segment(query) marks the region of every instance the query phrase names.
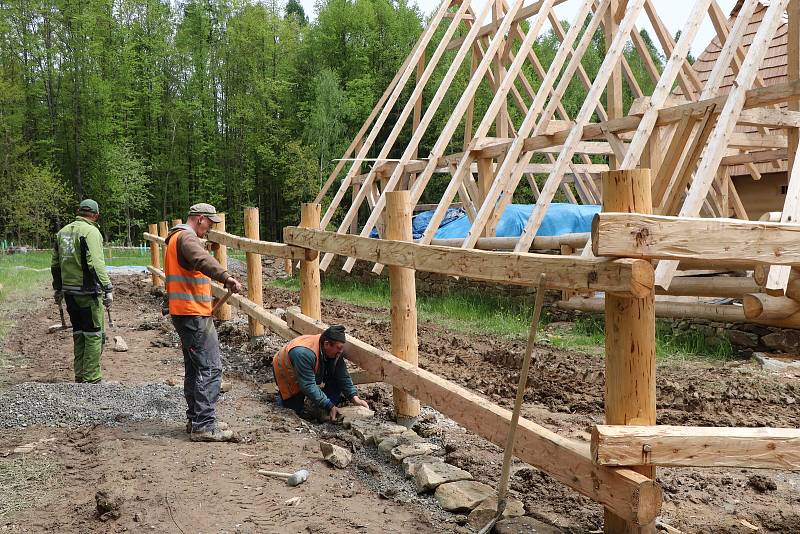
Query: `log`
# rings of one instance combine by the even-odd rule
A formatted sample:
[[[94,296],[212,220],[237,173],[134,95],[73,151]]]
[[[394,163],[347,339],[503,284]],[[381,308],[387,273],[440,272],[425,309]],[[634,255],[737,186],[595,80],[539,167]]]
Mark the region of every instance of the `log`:
[[[259,307],[263,306],[263,281],[261,255],[251,252],[247,252],[246,255],[248,294],[248,299]],[[258,241],[260,236],[259,209],[254,207],[244,208],[244,233],[247,238],[254,241]],[[249,336],[255,337],[264,335],[264,328],[262,324],[253,317],[249,317]]]
[[[605,414],[607,424],[622,425],[653,425],[656,421],[656,397],[655,295],[653,290],[638,299],[608,294],[605,303]],[[635,169],[606,172],[602,174],[603,211],[652,213],[650,169]],[[605,532],[630,532],[632,528],[625,519],[606,506],[605,513]],[[655,480],[655,469],[651,466],[634,466],[632,469]]]
[[[591,452],[593,460],[599,465],[614,466],[638,465],[643,463],[647,465],[677,467],[683,466],[700,467],[732,467],[739,468],[800,470],[800,429],[790,428],[748,428],[661,426],[616,426],[598,425],[593,429],[591,441]]]
[[[167,221],[160,221],[158,224],[158,231],[159,237],[165,240],[168,235],[168,225]],[[163,243],[164,247],[161,251],[162,255],[162,265],[165,265],[166,245],[165,241]]]
[[[227,247],[219,243],[213,252],[216,259],[224,269],[228,270],[228,264]],[[224,321],[230,320],[232,317],[232,310],[230,304],[224,303],[217,309],[215,317],[219,320]],[[217,213],[221,220],[221,222],[215,224],[215,228],[221,232],[225,232],[225,213]]]
[[[317,255],[314,252],[280,243],[269,242],[250,239],[233,235],[220,230],[210,230],[206,236],[208,240],[240,251],[275,257],[288,258],[295,260],[309,259],[306,257],[310,255],[312,260]]]
[[[726,262],[744,267],[760,264],[795,265],[800,263],[800,224],[747,221],[732,219],[716,219],[613,213],[599,213],[593,219],[592,236],[593,252],[598,256],[625,257],[671,260],[696,259]]]
[[[284,241],[293,245],[389,265],[394,265],[423,271],[533,287],[543,271],[547,276],[548,288],[602,291],[631,295],[644,295],[649,293],[653,286],[653,270],[650,263],[642,260],[609,260],[574,256],[566,257],[527,253],[497,252],[463,249],[377,239],[286,226],[284,230]]]
[[[156,269],[160,269],[160,255],[159,246],[155,239],[151,239],[150,242],[151,265]],[[161,280],[157,275],[153,274],[151,278],[152,284],[155,287],[161,287]],[[148,224],[149,233],[154,238],[158,230],[157,224]],[[144,238],[148,241],[147,237]]]
[[[391,334],[392,338],[392,354],[414,366],[418,365],[417,312],[416,305],[416,291],[414,270],[397,266],[389,266]],[[411,199],[408,191],[387,192],[386,219],[386,226],[385,230],[387,239],[401,241],[412,241]],[[398,422],[406,426],[411,426],[420,413],[420,402],[401,388],[395,387],[393,391],[394,407]]]
[[[752,293],[744,295],[742,302],[745,317],[750,320],[754,319],[767,320],[784,319],[791,316],[800,311],[800,302],[784,296],[773,296],[763,293]]]
[[[318,256],[311,260],[303,260],[300,264],[300,297],[301,309],[304,314],[316,319],[321,319],[321,284],[319,262]],[[313,230],[318,230],[320,226],[320,212],[321,208],[320,204],[308,203],[304,203],[301,207],[301,227]]]
[[[161,246],[166,246],[165,240],[156,233],[143,232],[143,239],[150,242],[155,243]],[[153,226],[158,226],[156,225],[150,225]]]
[[[592,463],[589,445],[565,438],[524,418],[520,418],[514,451],[518,458],[546,472],[559,481],[611,509],[618,515],[639,525],[648,525],[660,513],[662,490],[657,483],[634,471],[626,469],[612,469]],[[349,335],[345,350],[348,359],[384,382],[404,388],[417,398],[448,416],[469,430],[502,447],[510,425],[511,412],[498,406],[470,391],[434,374],[403,361],[389,353],[371,346]],[[287,310],[287,323],[290,328],[302,334],[317,334],[328,326],[303,315],[295,308]]]
[[[674,278],[668,290],[656,286],[656,294],[680,296],[698,296],[707,297],[740,298],[745,294],[759,292],[760,288],[755,280],[750,277],[712,276],[702,276],[698,277],[678,277]]]
[[[558,236],[541,236],[535,237],[530,250],[559,250],[561,246],[565,245],[575,248],[581,248],[585,246],[588,241],[590,233],[571,233]],[[474,248],[481,250],[513,250],[519,240],[517,237],[486,237],[478,239]],[[464,239],[460,238],[450,238],[446,239],[432,239],[431,245],[454,247],[459,248],[463,243]]]

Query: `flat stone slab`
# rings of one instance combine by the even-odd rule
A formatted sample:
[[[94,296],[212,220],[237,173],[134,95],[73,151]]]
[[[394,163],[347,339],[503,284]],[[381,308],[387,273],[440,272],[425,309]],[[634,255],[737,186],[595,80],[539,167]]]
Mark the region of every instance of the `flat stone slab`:
[[[424,441],[417,434],[412,431],[408,430],[405,433],[391,435],[381,438],[378,436],[374,436],[376,441],[380,438],[378,445],[379,452],[385,456],[390,457],[392,450],[399,446],[405,446]]]
[[[372,441],[376,446],[380,446],[385,439],[389,438],[402,438],[406,442],[412,442],[421,439],[414,431],[400,425],[390,423],[386,425],[386,430],[378,430],[372,437]],[[399,440],[397,444],[401,443]]]
[[[451,512],[468,512],[474,509],[482,502],[494,494],[494,489],[486,484],[472,480],[462,480],[440,484],[436,489],[434,496],[442,508]]]
[[[561,530],[553,526],[544,523],[528,516],[499,520],[494,528],[494,534],[562,534]]]
[[[390,423],[384,423],[370,419],[353,420],[350,427],[351,432],[360,440],[364,443],[374,443],[375,436],[383,437],[394,434],[400,434],[408,430],[403,426]]]
[[[353,421],[373,418],[375,412],[362,406],[345,406],[337,409],[341,419],[344,428],[350,428]]]
[[[347,467],[352,461],[352,456],[351,452],[344,448],[328,442],[320,441],[319,444],[320,450],[325,460],[332,465],[338,468],[343,469]]]
[[[473,479],[472,475],[468,472],[453,465],[442,462],[443,463],[425,463],[419,466],[415,475],[415,485],[418,493],[432,490],[436,488],[440,485],[446,483]]]
[[[402,462],[406,457],[415,456],[429,455],[440,450],[439,446],[435,444],[423,441],[418,441],[420,442],[398,445],[391,449],[390,453],[391,459],[397,463]]]
[[[468,517],[468,524],[478,531],[496,516],[497,512],[497,498],[492,496],[479,503],[477,507],[472,510]],[[524,505],[521,501],[511,498],[507,498],[506,505],[501,518],[510,518],[523,516],[525,513]]]
[[[402,460],[402,468],[406,478],[414,478],[419,467],[426,463],[443,463],[444,459],[440,457],[424,455],[425,456],[411,456],[407,457]]]

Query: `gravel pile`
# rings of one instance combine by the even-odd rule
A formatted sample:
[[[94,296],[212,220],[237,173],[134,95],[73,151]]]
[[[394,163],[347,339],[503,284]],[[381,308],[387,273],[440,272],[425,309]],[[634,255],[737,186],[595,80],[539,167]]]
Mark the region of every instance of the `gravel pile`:
[[[180,421],[185,417],[185,402],[181,389],[161,384],[131,385],[102,383],[98,384],[56,383],[22,383],[0,392],[0,428],[25,427],[31,425],[70,427],[92,424],[115,426],[126,422],[153,419]]]

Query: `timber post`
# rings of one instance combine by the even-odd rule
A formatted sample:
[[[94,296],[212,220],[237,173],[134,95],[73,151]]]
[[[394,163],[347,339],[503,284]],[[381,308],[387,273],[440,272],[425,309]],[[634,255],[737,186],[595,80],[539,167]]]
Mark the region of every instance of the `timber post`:
[[[150,256],[151,264],[155,269],[160,269],[160,246],[154,241],[150,241]],[[161,287],[162,283],[160,277],[153,273],[151,276],[152,285],[155,287]],[[154,223],[148,225],[148,232],[153,235],[158,235],[158,225]]]
[[[392,354],[413,365],[418,365],[418,348],[415,273],[413,269],[389,265],[389,274],[391,309]],[[387,192],[386,232],[386,240],[412,241],[411,227],[412,209],[409,191]],[[394,405],[397,422],[409,427],[413,424],[420,413],[420,401],[396,386],[393,390]]]
[[[214,256],[223,268],[227,270],[228,266],[227,246],[217,243],[214,252]],[[232,309],[230,305],[226,303],[219,307],[215,314],[215,315],[218,320],[226,321],[232,319]],[[214,229],[221,232],[225,232],[225,213],[217,213],[221,220],[221,222],[215,224]]]
[[[248,252],[246,254],[247,275],[248,291],[248,298],[259,307],[263,307],[262,269],[261,256],[262,255]],[[259,209],[254,207],[244,209],[244,232],[247,239],[259,240],[260,236],[259,223]],[[249,316],[249,335],[253,337],[263,336],[265,331],[262,323]]]
[[[172,219],[171,222],[171,226],[173,227],[182,224],[182,219],[178,218],[179,219]]]
[[[169,230],[167,221],[160,221],[158,224],[158,234],[160,238],[166,239]],[[160,251],[162,255],[162,265],[165,265],[166,251],[166,246]]]
[[[293,263],[291,258],[286,258],[284,261],[284,269],[285,273],[289,276],[293,276]]]
[[[300,260],[300,305],[302,313],[317,320],[321,320],[321,288],[319,258],[310,261],[306,260]],[[316,203],[303,203],[301,207],[301,216],[300,227],[312,229],[320,229],[320,223],[321,205]]]
[[[641,298],[631,298],[606,294],[605,305],[605,340],[606,362],[605,409],[606,425],[656,425],[655,328],[655,303],[654,290],[648,295]],[[602,174],[603,211],[652,214],[650,169],[609,171]],[[654,532],[654,526],[636,527],[606,509],[604,533]],[[651,466],[637,466],[631,468],[651,478],[655,479],[655,468]]]

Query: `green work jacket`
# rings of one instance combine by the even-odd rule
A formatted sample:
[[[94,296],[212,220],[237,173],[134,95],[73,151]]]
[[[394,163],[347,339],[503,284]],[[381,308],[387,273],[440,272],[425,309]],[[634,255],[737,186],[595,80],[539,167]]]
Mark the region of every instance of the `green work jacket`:
[[[113,287],[105,266],[103,248],[103,238],[96,223],[79,215],[76,220],[62,228],[56,235],[52,256],[51,269],[53,280],[53,288],[69,294],[80,295],[94,295],[112,291]]]

